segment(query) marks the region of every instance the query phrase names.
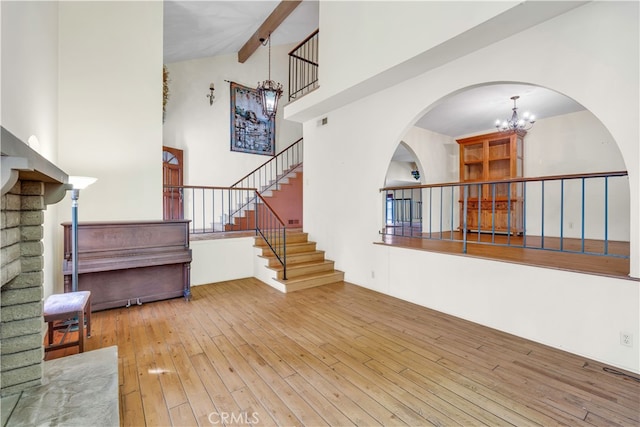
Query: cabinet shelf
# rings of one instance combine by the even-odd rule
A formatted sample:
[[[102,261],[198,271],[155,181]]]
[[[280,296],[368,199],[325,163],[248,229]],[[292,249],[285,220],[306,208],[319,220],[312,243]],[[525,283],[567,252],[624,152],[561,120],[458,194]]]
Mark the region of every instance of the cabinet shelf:
[[[500,181],[522,176],[523,164],[522,160],[524,132],[515,132],[505,135],[502,131],[489,134],[481,135],[458,140],[460,151],[460,182],[471,184],[484,181],[499,181],[490,184],[473,185],[469,187],[467,203],[466,223],[468,229],[490,232],[494,231],[512,233],[522,233],[523,204],[521,184],[498,182]],[[460,201],[461,218],[463,218],[464,200],[462,191]]]

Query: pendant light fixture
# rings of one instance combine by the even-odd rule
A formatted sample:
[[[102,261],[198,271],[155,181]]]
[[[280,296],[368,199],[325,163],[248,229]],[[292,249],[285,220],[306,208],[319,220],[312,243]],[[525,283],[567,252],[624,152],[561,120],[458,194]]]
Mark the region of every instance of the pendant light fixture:
[[[262,37],[260,40],[263,46],[268,44],[269,51],[268,52],[268,79],[257,85],[257,95],[258,101],[262,106],[264,115],[272,119],[276,116],[278,101],[282,94],[282,84],[274,82],[270,77],[271,59],[271,50],[270,33],[266,41]]]
[[[502,121],[498,119],[495,123],[497,129],[502,132],[509,132],[523,130],[528,130],[532,127],[535,122],[535,116],[525,112],[521,118],[518,116],[516,102],[519,96],[513,96],[509,99],[513,100],[514,105],[512,109],[512,115],[510,119]]]

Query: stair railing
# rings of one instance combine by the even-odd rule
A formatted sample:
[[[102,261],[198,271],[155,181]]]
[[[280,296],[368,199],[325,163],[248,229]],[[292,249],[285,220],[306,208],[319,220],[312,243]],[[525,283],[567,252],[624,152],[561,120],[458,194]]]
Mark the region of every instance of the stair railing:
[[[164,219],[168,220],[177,219],[190,219],[190,234],[196,234],[215,233],[228,231],[253,230],[253,223],[229,229],[229,220],[235,201],[239,199],[243,193],[254,193],[257,188],[201,186],[184,185],[180,186],[172,186],[164,185],[164,193],[168,199],[164,207]]]
[[[319,30],[316,30],[304,40],[289,53],[289,99],[290,101],[298,98],[318,87],[318,66],[319,68],[318,58]]]
[[[287,280],[286,228],[284,221],[280,218],[258,191],[255,191],[255,197],[256,201],[255,208],[255,227],[257,232],[265,241],[272,252],[283,267],[283,280]]]
[[[234,207],[230,212],[230,221],[236,216],[240,214],[250,207],[255,201],[254,191],[246,189],[256,189],[261,193],[270,189],[278,189],[278,185],[283,178],[290,172],[302,164],[303,160],[303,139],[300,138],[260,166],[249,173],[229,187],[235,189],[243,188],[247,191],[239,192],[234,192],[232,196],[236,197]]]

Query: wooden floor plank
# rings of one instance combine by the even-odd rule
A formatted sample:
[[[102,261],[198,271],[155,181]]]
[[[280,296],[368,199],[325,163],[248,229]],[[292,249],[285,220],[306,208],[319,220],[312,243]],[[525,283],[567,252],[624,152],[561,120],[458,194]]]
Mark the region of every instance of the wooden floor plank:
[[[121,426],[213,425],[238,426],[252,424],[267,426],[292,425],[461,425],[465,426],[548,425],[640,425],[640,382],[634,380],[638,375],[610,367],[600,362],[561,351],[344,282],[283,295],[255,279],[250,278],[194,287],[191,303],[180,298],[93,313],[93,336],[87,342],[87,351],[117,344],[118,354]],[[72,348],[46,354],[50,359],[78,352]]]
[[[289,425],[300,424],[300,420],[296,417],[294,413],[264,381],[259,377],[226,335],[220,337],[216,337],[214,341],[218,347],[228,360],[232,360],[235,369],[250,388],[260,403],[265,407],[276,422],[281,425]]]
[[[171,409],[170,412],[172,424],[174,426],[194,426],[198,424],[194,416],[193,411],[191,407],[188,403],[184,403]]]

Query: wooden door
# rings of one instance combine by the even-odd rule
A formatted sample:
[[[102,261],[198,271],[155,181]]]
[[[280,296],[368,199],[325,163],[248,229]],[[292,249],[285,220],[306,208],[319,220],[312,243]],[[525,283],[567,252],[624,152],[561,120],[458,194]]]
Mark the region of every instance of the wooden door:
[[[183,186],[183,151],[179,149],[163,146],[162,162],[163,168],[163,220],[178,219],[183,219],[184,215],[183,210],[183,189],[174,187]]]

